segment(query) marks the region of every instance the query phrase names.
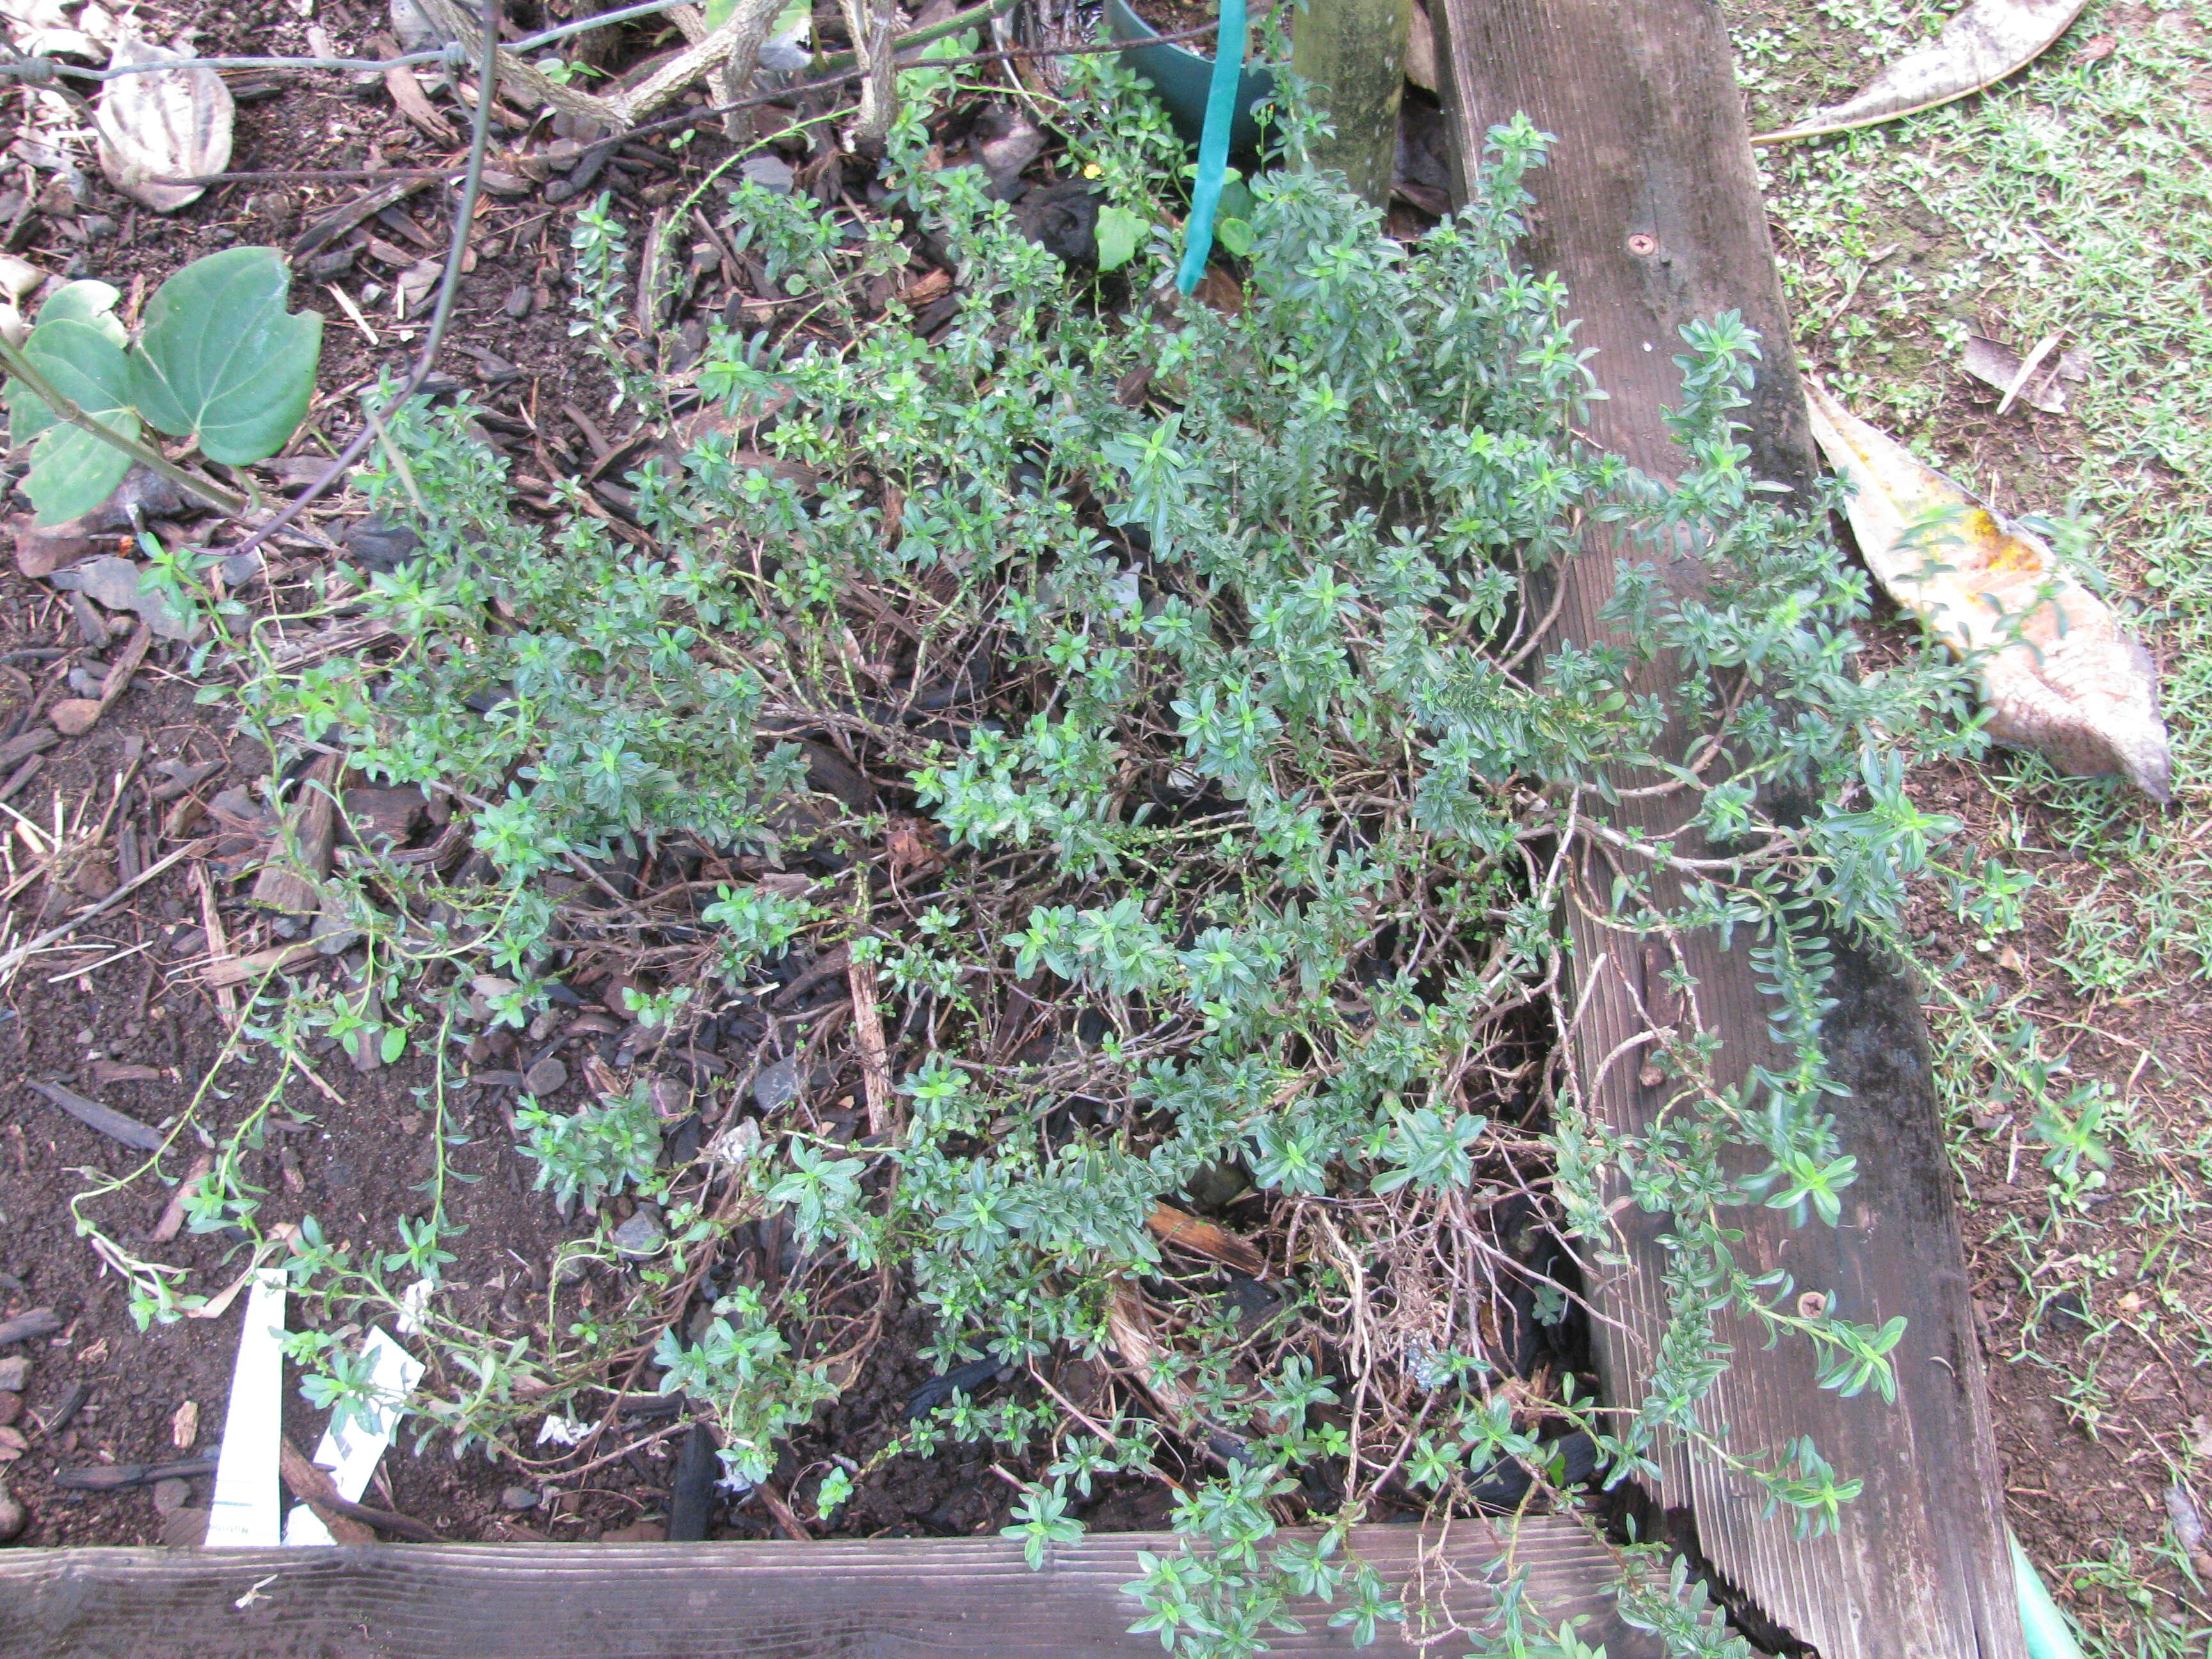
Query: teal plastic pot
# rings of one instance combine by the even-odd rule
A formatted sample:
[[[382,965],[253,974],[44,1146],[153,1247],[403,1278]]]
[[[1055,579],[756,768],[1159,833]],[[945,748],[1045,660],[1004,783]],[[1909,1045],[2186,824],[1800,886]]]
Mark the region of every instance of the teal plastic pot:
[[[1158,32],[1131,9],[1126,0],[1104,0],[1103,13],[1112,39],[1139,43],[1121,55],[1136,75],[1151,83],[1180,137],[1195,147],[1202,130],[1214,60],[1161,40]],[[1253,104],[1273,95],[1275,82],[1270,66],[1248,64],[1242,73],[1237,114],[1231,133],[1231,152],[1242,157],[1257,154],[1261,131],[1250,111]]]

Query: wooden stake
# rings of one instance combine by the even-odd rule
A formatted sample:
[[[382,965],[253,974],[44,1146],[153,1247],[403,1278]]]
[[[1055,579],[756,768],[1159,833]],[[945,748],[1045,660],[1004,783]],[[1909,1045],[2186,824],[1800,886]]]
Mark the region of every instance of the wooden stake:
[[[1352,191],[1378,208],[1387,204],[1393,184],[1399,108],[1412,16],[1412,0],[1310,0],[1292,27],[1292,69],[1314,84],[1336,131],[1316,145],[1311,159],[1317,168],[1343,172]]]

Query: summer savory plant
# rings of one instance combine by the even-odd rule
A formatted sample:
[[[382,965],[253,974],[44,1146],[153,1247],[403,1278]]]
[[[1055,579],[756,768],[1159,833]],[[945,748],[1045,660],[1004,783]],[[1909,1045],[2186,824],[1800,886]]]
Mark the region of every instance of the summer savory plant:
[[[1592,386],[1559,282],[1514,265],[1524,178],[1547,142],[1523,120],[1498,128],[1472,204],[1406,245],[1331,179],[1294,170],[1251,180],[1236,311],[1165,300],[1171,238],[1150,232],[1102,276],[1025,240],[977,171],[930,164],[941,98],[903,100],[885,179],[954,269],[957,312],[933,340],[866,295],[908,257],[890,231],[742,185],[716,204],[809,320],[783,338],[723,332],[679,375],[618,340],[629,235],[605,203],[577,220],[580,330],[622,357],[621,390],[681,438],[627,479],[629,538],[571,484],[550,527],[520,518],[465,406],[392,416],[397,467],[366,484],[423,546],[356,598],[398,642],[373,670],[338,658],[251,679],[246,719],[282,753],[334,740],[371,776],[435,786],[464,808],[478,858],[457,884],[388,863],[355,873],[349,915],[390,969],[380,1018],[434,1028],[441,1054],[479,1020],[529,1021],[596,927],[545,883],[575,860],[708,854],[781,872],[643,914],[629,938],[658,981],[641,1024],[672,1036],[756,1011],[800,963],[840,946],[872,977],[896,1073],[878,1130],[792,1102],[737,1109],[696,1164],[658,1163],[641,1095],[520,1121],[551,1188],[594,1201],[626,1188],[664,1203],[671,1249],[645,1286],[687,1287],[738,1225],[780,1215],[799,1252],[778,1290],[718,1279],[701,1330],[659,1340],[663,1380],[717,1415],[733,1478],[757,1481],[874,1340],[888,1285],[927,1309],[940,1366],[1117,1355],[1128,1376],[1089,1411],[1021,1387],[987,1403],[959,1391],[823,1486],[827,1513],[890,1458],[970,1443],[1031,1470],[1009,1529],[1036,1562],[1076,1543],[1097,1481],[1171,1475],[1184,1553],[1150,1559],[1131,1592],[1139,1626],[1182,1655],[1249,1655],[1303,1618],[1372,1632],[1406,1611],[1345,1542],[1380,1490],[1462,1510],[1504,1468],[1564,1482],[1569,1430],[1616,1483],[1690,1439],[1816,1531],[1856,1489],[1812,1443],[1744,1444],[1698,1408],[1727,1361],[1714,1322],[1730,1308],[1818,1353],[1829,1386],[1888,1392],[1896,1332],[1814,1313],[1733,1259],[1731,1213],[1763,1203],[1826,1226],[1854,1171],[1835,1146],[1816,1032],[1832,935],[1890,917],[1941,825],[1904,797],[1894,732],[1943,742],[1960,682],[1935,661],[1856,672],[1867,590],[1809,510],[1760,489],[1734,427],[1759,347],[1733,317],[1684,331],[1680,478],[1647,478],[1576,435]],[[1700,862],[1679,890],[1624,881],[1614,924],[1630,934],[1718,927],[1758,953],[1787,1062],[1729,1084],[1694,1042],[1670,1048],[1675,1101],[1645,1137],[1601,1129],[1559,1066],[1561,874],[1582,843],[1670,853],[1618,827],[1610,779],[1645,764],[1678,712],[1725,730],[1724,763],[1684,776]],[[1538,1391],[1477,1310],[1503,1305],[1493,1259],[1556,1240],[1526,1324],[1560,1326],[1576,1272],[1613,1251],[1609,1204],[1671,1216],[1670,1337],[1639,1387],[1604,1413],[1566,1377]],[[428,1429],[497,1437],[591,1378],[613,1334],[587,1321],[532,1353],[463,1344],[412,1407]],[[1062,131],[1106,207],[1162,227],[1181,155],[1161,118],[1104,58],[1077,58]],[[1624,549],[1613,649],[1547,641],[1528,595],[1593,532]],[[1624,1550],[1620,1607],[1680,1654],[1739,1650],[1680,1568]],[[1263,1241],[1264,1295],[1161,1243],[1158,1208],[1216,1209],[1229,1198]],[[300,1276],[340,1312],[388,1293],[384,1269],[323,1248]],[[1487,1636],[1491,1651],[1581,1652],[1513,1583]],[[1726,550],[1713,585],[1687,598],[1658,582],[1642,551],[1689,538]],[[1663,649],[1683,665],[1677,706],[1629,690],[1638,663]],[[816,1055],[860,1095],[860,1058]],[[1315,1546],[1278,1537],[1285,1516],[1322,1528]]]

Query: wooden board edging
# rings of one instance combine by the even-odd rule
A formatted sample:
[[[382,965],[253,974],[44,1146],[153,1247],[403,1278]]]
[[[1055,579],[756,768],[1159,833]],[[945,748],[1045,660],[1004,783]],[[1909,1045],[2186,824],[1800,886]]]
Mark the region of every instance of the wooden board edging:
[[[1001,1539],[695,1544],[402,1545],[198,1553],[100,1548],[0,1551],[0,1649],[12,1659],[924,1659],[924,1656],[987,1655],[992,1659],[1103,1659],[1161,1653],[1158,1637],[1129,1632],[1144,1611],[1121,1587],[1139,1575],[1138,1553],[1179,1554],[1183,1541],[1171,1534],[1094,1534],[1031,1573],[1019,1546]],[[1604,1645],[1610,1659],[1658,1659],[1657,1642],[1618,1620],[1607,1594],[1613,1559],[1571,1520],[1532,1516],[1516,1524],[1460,1520],[1443,1532],[1390,1524],[1355,1528],[1351,1548],[1384,1576],[1469,1621],[1491,1604],[1482,1575],[1503,1554],[1527,1570],[1529,1601],[1548,1626],[1580,1616],[1582,1640]],[[1299,1608],[1305,1632],[1268,1636],[1277,1656],[1358,1652],[1379,1659],[1473,1647],[1417,1648],[1403,1626],[1389,1626],[1364,1650],[1316,1603]]]
[[[1753,1275],[1779,1266],[1859,1323],[1906,1315],[1894,1407],[1871,1392],[1850,1401],[1819,1388],[1805,1343],[1766,1349],[1748,1322],[1723,1322],[1733,1364],[1701,1409],[1742,1449],[1775,1450],[1807,1434],[1843,1476],[1866,1483],[1834,1534],[1798,1540],[1754,1483],[1680,1449],[1665,1458],[1661,1505],[1694,1523],[1695,1546],[1761,1613],[1828,1659],[2014,1659],[2025,1653],[2002,1522],[2001,1482],[1949,1169],[1917,1001],[1894,965],[1839,947],[1833,1012],[1822,1030],[1833,1074],[1853,1092],[1835,1108],[1839,1139],[1859,1165],[1840,1227],[1791,1227],[1778,1212],[1748,1208],[1730,1217],[1747,1233],[1739,1257]],[[1649,474],[1671,478],[1684,468],[1661,416],[1680,397],[1680,325],[1734,308],[1761,334],[1765,356],[1746,419],[1757,476],[1802,489],[1817,472],[1724,20],[1710,0],[1435,0],[1440,71],[1459,166],[1472,166],[1489,127],[1522,111],[1556,139],[1549,166],[1529,175],[1528,263],[1561,276],[1605,400],[1590,408],[1591,436]],[[1731,1075],[1770,1053],[1765,1008],[1741,933],[1726,956],[1709,935],[1682,941],[1696,1002],[1685,1008],[1663,981],[1664,955],[1588,919],[1605,910],[1611,872],[1589,866],[1571,927],[1578,1017],[1571,1058],[1584,1105],[1612,1130],[1640,1131],[1667,1103],[1667,1084],[1645,1085],[1633,1054],[1641,1034],[1689,1018],[1721,1035]],[[1626,1329],[1601,1332],[1601,1365],[1611,1399],[1632,1404],[1663,1326],[1663,1220],[1627,1208],[1620,1218],[1631,1269],[1591,1291]],[[1600,613],[1613,586],[1614,547],[1595,543],[1561,572],[1560,635],[1583,642],[1603,636]],[[1662,659],[1638,688],[1665,693],[1675,671]],[[1659,802],[1639,802],[1644,830],[1672,831]],[[1677,586],[1702,580],[1693,559],[1662,572]]]

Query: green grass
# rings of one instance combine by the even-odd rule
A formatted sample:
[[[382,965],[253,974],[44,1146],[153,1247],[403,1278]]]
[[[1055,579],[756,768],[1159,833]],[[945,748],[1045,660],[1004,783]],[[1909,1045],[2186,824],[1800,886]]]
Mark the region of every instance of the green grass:
[[[2212,972],[2212,856],[2200,839],[2212,665],[2212,329],[2204,278],[2212,259],[2212,9],[2201,3],[2124,9],[2100,1],[2043,59],[1995,91],[1876,130],[1761,153],[1800,354],[1862,413],[1982,489],[2009,513],[2067,513],[2094,522],[2115,599],[2131,609],[2160,665],[2175,747],[2178,807],[2164,815],[2101,784],[2059,780],[2039,762],[2000,754],[1978,769],[1990,793],[1972,831],[1982,850],[2039,874],[2025,912],[2063,921],[2059,949],[2024,960],[2021,906],[1960,916],[1966,945],[1942,977],[1961,994],[1986,999],[1937,1019],[1939,1062],[1980,1267],[2001,1264],[2015,1321],[1991,1330],[1996,1362],[2035,1369],[2076,1429],[2124,1445],[2151,1506],[2175,1478],[2212,1495],[2212,1476],[2185,1424],[2130,1425],[2124,1403],[2130,1358],[2157,1349],[2182,1368],[2212,1360],[2212,1329],[2190,1256],[2212,1222],[2212,1105],[2139,1023],[2147,1000],[2186,1004]],[[1771,127],[1850,91],[1954,9],[1911,0],[1826,0],[1800,16],[1740,13],[1737,39],[1756,127]],[[2042,1562],[2098,1652],[2140,1656],[2204,1653],[2212,1598],[2167,1527],[2147,1508],[2145,1522],[2078,1559]],[[1963,400],[1960,352],[1968,331],[1993,332],[2022,351],[2050,333],[2090,352],[2088,378],[2068,387],[2071,421],[2008,419],[2005,435],[1988,443],[1988,400]],[[2059,1121],[2039,1112],[2087,1086],[2104,1115],[2087,1136],[2110,1165],[2044,1170]],[[2022,1170],[2048,1180],[2047,1203],[2000,1208],[1990,1188]],[[2051,1310],[2072,1296],[2089,1324],[2054,1341]],[[2084,45],[2104,33],[2119,37],[2109,57],[2085,58]],[[2010,951],[2027,989],[1993,971]]]

